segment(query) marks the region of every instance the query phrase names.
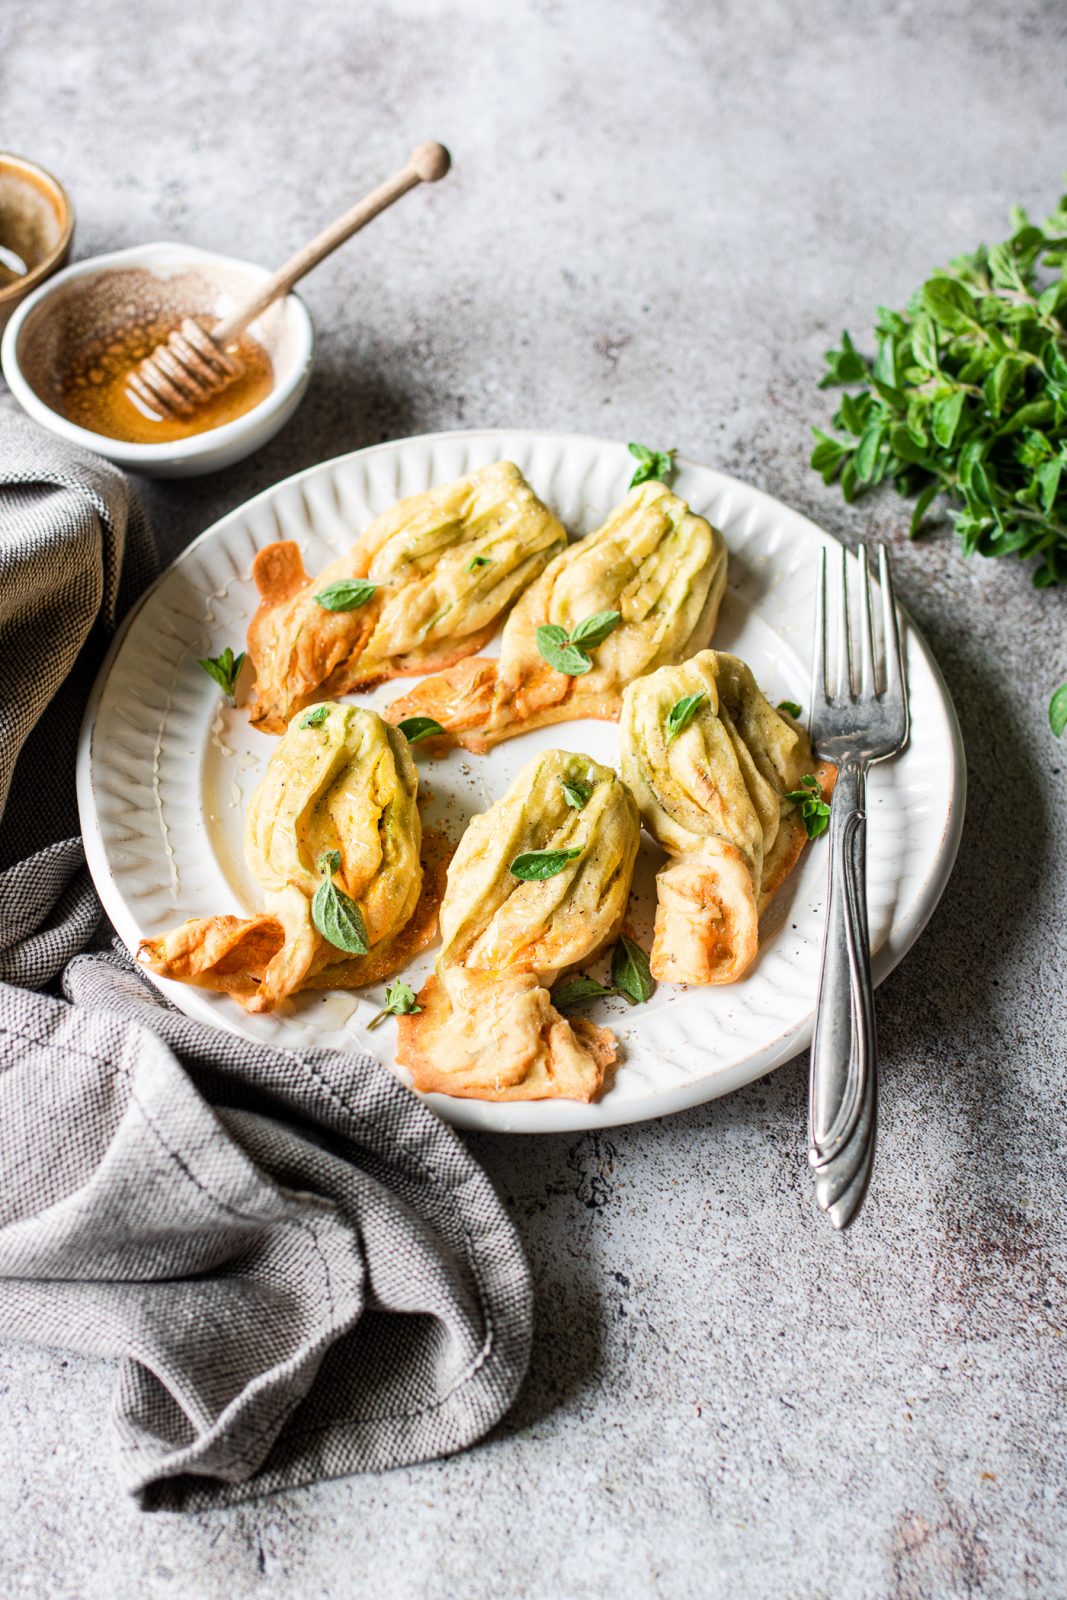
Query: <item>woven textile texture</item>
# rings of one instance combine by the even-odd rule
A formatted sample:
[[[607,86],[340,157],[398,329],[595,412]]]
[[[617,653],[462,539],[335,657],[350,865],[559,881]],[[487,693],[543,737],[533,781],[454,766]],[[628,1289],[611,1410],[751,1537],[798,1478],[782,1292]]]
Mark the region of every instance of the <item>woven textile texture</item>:
[[[0,1335],[117,1359],[119,1372],[112,1424],[119,1479],[145,1509],[199,1509],[327,1476],[388,1468],[461,1450],[484,1434],[511,1404],[527,1367],[532,1323],[531,1284],[517,1235],[493,1188],[460,1141],[369,1055],[277,1052],[213,1031],[178,1014],[147,984],[103,922],[76,828],[75,751],[84,702],[109,639],[155,567],[150,531],[124,477],[96,457],[63,447],[19,418],[0,415],[0,1274]]]

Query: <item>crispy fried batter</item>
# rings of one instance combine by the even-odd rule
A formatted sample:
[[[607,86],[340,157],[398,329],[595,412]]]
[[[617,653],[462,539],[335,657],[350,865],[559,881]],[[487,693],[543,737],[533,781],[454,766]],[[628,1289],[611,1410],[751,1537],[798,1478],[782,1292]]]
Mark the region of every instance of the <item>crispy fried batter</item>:
[[[526,729],[579,718],[618,719],[623,689],[634,679],[665,664],[680,661],[710,640],[726,583],[726,549],[721,534],[658,481],[631,490],[600,529],[573,543],[554,558],[518,601],[505,624],[499,661],[471,660],[425,681],[389,707],[386,715],[394,724],[414,715],[431,715],[447,732],[435,744],[455,743],[480,753]],[[583,618],[614,609],[623,620],[605,640],[591,650],[591,670],[573,677],[550,666],[537,647],[537,628],[551,622],[570,632]]]
[[[412,1071],[417,1089],[489,1100],[525,1100],[560,1097],[589,1101],[598,1093],[616,1053],[611,1032],[586,1021],[572,1022],[553,1008],[548,989],[560,971],[587,960],[617,935],[624,916],[638,847],[639,823],[633,799],[613,771],[587,757],[550,750],[529,762],[500,801],[470,823],[453,859],[440,915],[443,949],[437,967],[418,997],[423,1010],[400,1020],[397,1060]],[[511,862],[526,852],[576,849],[581,853],[547,878],[523,881],[510,872]],[[579,812],[568,805],[560,779],[589,785],[591,795]]]
[[[651,967],[657,979],[690,984],[727,984],[741,977],[757,956],[759,916],[800,855],[807,838],[798,805],[786,797],[808,773],[816,777],[825,796],[832,792],[835,770],[815,761],[807,735],[794,720],[774,709],[759,690],[749,669],[735,656],[706,649],[678,667],[666,667],[632,685],[624,694],[621,724],[622,775],[637,800],[643,823],[670,855],[657,877],[658,904]],[[669,737],[668,714],[680,700],[695,693],[706,696],[693,718],[673,740]]]
[[[319,724],[302,727],[299,716],[279,744],[250,803],[245,826],[245,859],[264,892],[266,914],[247,919],[225,916],[191,920],[171,932],[142,942],[137,958],[158,975],[230,994],[249,1011],[266,1011],[304,988],[362,988],[392,973],[433,939],[445,865],[443,845],[427,837],[424,850],[417,802],[417,774],[406,739],[373,712],[348,706],[324,705],[326,715]],[[367,935],[368,953],[359,957],[337,948],[320,934],[311,917],[312,899],[324,880],[318,864],[332,850],[341,857],[331,881],[357,904]]]
[[[498,461],[449,484],[403,499],[374,521],[344,556],[313,578],[306,573],[298,546],[290,540],[271,544],[258,553],[252,571],[262,600],[248,630],[248,653],[257,671],[251,718],[264,731],[282,733],[293,713],[314,700],[339,695],[395,676],[440,671],[485,647],[503,614],[566,541],[565,531],[553,513],[540,501],[512,463]],[[366,580],[377,586],[371,597],[349,610],[330,610],[315,598],[343,580]]]

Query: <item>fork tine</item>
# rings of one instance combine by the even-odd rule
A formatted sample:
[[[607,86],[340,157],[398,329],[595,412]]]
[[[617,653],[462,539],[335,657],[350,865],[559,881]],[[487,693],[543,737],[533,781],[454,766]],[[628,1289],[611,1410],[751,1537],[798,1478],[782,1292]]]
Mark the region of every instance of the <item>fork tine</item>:
[[[879,582],[882,593],[885,666],[885,691],[887,696],[897,697],[903,695],[903,680],[902,657],[890,563],[887,547],[883,544],[879,548]]]
[[[850,619],[847,551],[842,546],[840,581],[838,600],[838,630],[837,694],[851,698],[853,694],[852,648]]]
[[[816,591],[816,608],[811,675],[812,691],[812,711],[827,700],[826,663],[826,607],[827,553],[825,548],[821,551]]]
[[[860,583],[862,600],[862,616],[860,628],[861,644],[860,694],[865,697],[875,695],[879,689],[875,668],[870,565],[867,547],[862,545],[859,551]]]

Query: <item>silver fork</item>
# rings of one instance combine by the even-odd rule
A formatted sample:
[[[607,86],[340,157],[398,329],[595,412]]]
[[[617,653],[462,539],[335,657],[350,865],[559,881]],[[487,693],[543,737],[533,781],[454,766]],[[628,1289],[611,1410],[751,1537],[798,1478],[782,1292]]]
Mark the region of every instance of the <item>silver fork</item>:
[[[868,552],[863,546],[858,553],[863,614],[857,650],[850,621],[847,555],[843,548],[835,608],[827,606],[827,553],[821,556],[813,651],[810,731],[817,756],[838,766],[829,825],[828,891],[820,976],[810,1060],[809,1160],[814,1172],[817,1203],[838,1230],[848,1226],[862,1205],[871,1173],[876,1129],[877,1064],[866,896],[866,779],[869,766],[901,751],[908,738],[908,703],[888,554],[884,546],[877,547],[883,618],[881,649],[876,652]],[[830,612],[836,608],[836,686],[828,678]],[[853,671],[858,653],[859,677]]]

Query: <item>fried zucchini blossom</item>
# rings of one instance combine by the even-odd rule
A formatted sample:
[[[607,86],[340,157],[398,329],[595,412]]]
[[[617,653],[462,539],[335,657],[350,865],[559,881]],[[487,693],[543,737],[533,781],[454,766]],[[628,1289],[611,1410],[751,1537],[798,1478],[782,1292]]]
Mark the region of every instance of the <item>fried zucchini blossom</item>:
[[[298,544],[288,540],[271,543],[257,554],[252,572],[262,600],[248,630],[248,652],[257,672],[251,720],[264,731],[282,733],[294,713],[314,700],[336,696],[395,676],[437,671],[484,647],[507,609],[566,542],[565,530],[512,463],[501,461],[452,482],[403,499],[377,518],[345,554],[312,579],[306,573]]]
[[[617,1052],[611,1032],[584,1019],[570,1020],[553,1008],[548,989],[560,971],[588,960],[617,935],[625,914],[638,846],[640,824],[633,798],[614,772],[585,756],[554,750],[531,759],[498,802],[470,822],[450,865],[440,919],[443,948],[435,971],[418,996],[421,1012],[400,1017],[397,1060],[412,1071],[417,1089],[496,1101],[560,1097],[588,1101],[598,1092]],[[565,783],[586,797],[579,810],[568,802]]]
[[[265,913],[249,918],[226,915],[187,921],[171,932],[142,942],[137,959],[157,975],[229,994],[250,1012],[268,1011],[299,990],[359,987],[380,981],[432,940],[436,929],[436,898],[430,878],[443,878],[443,867],[424,876],[416,771],[406,738],[369,710],[323,702],[294,719],[275,751],[250,803],[244,829],[244,859],[263,891]]]
[[[706,649],[680,666],[666,667],[636,682],[624,693],[620,732],[622,777],[635,796],[644,825],[670,857],[657,876],[657,913],[650,969],[659,980],[698,985],[729,983],[741,977],[757,955],[759,915],[796,862],[807,839],[800,803],[790,797],[806,777],[816,780],[812,792],[830,798],[836,769],[815,762],[807,734],[792,717],[774,708],[760,691],[749,668],[733,655]]]
[[[473,658],[424,681],[387,710],[394,723],[416,715],[430,715],[445,731],[434,744],[458,743],[477,753],[528,729],[579,718],[618,719],[623,689],[637,677],[684,658],[710,641],[725,588],[727,557],[723,536],[661,482],[651,480],[631,490],[600,527],[557,554],[517,602],[504,627],[499,660]]]

